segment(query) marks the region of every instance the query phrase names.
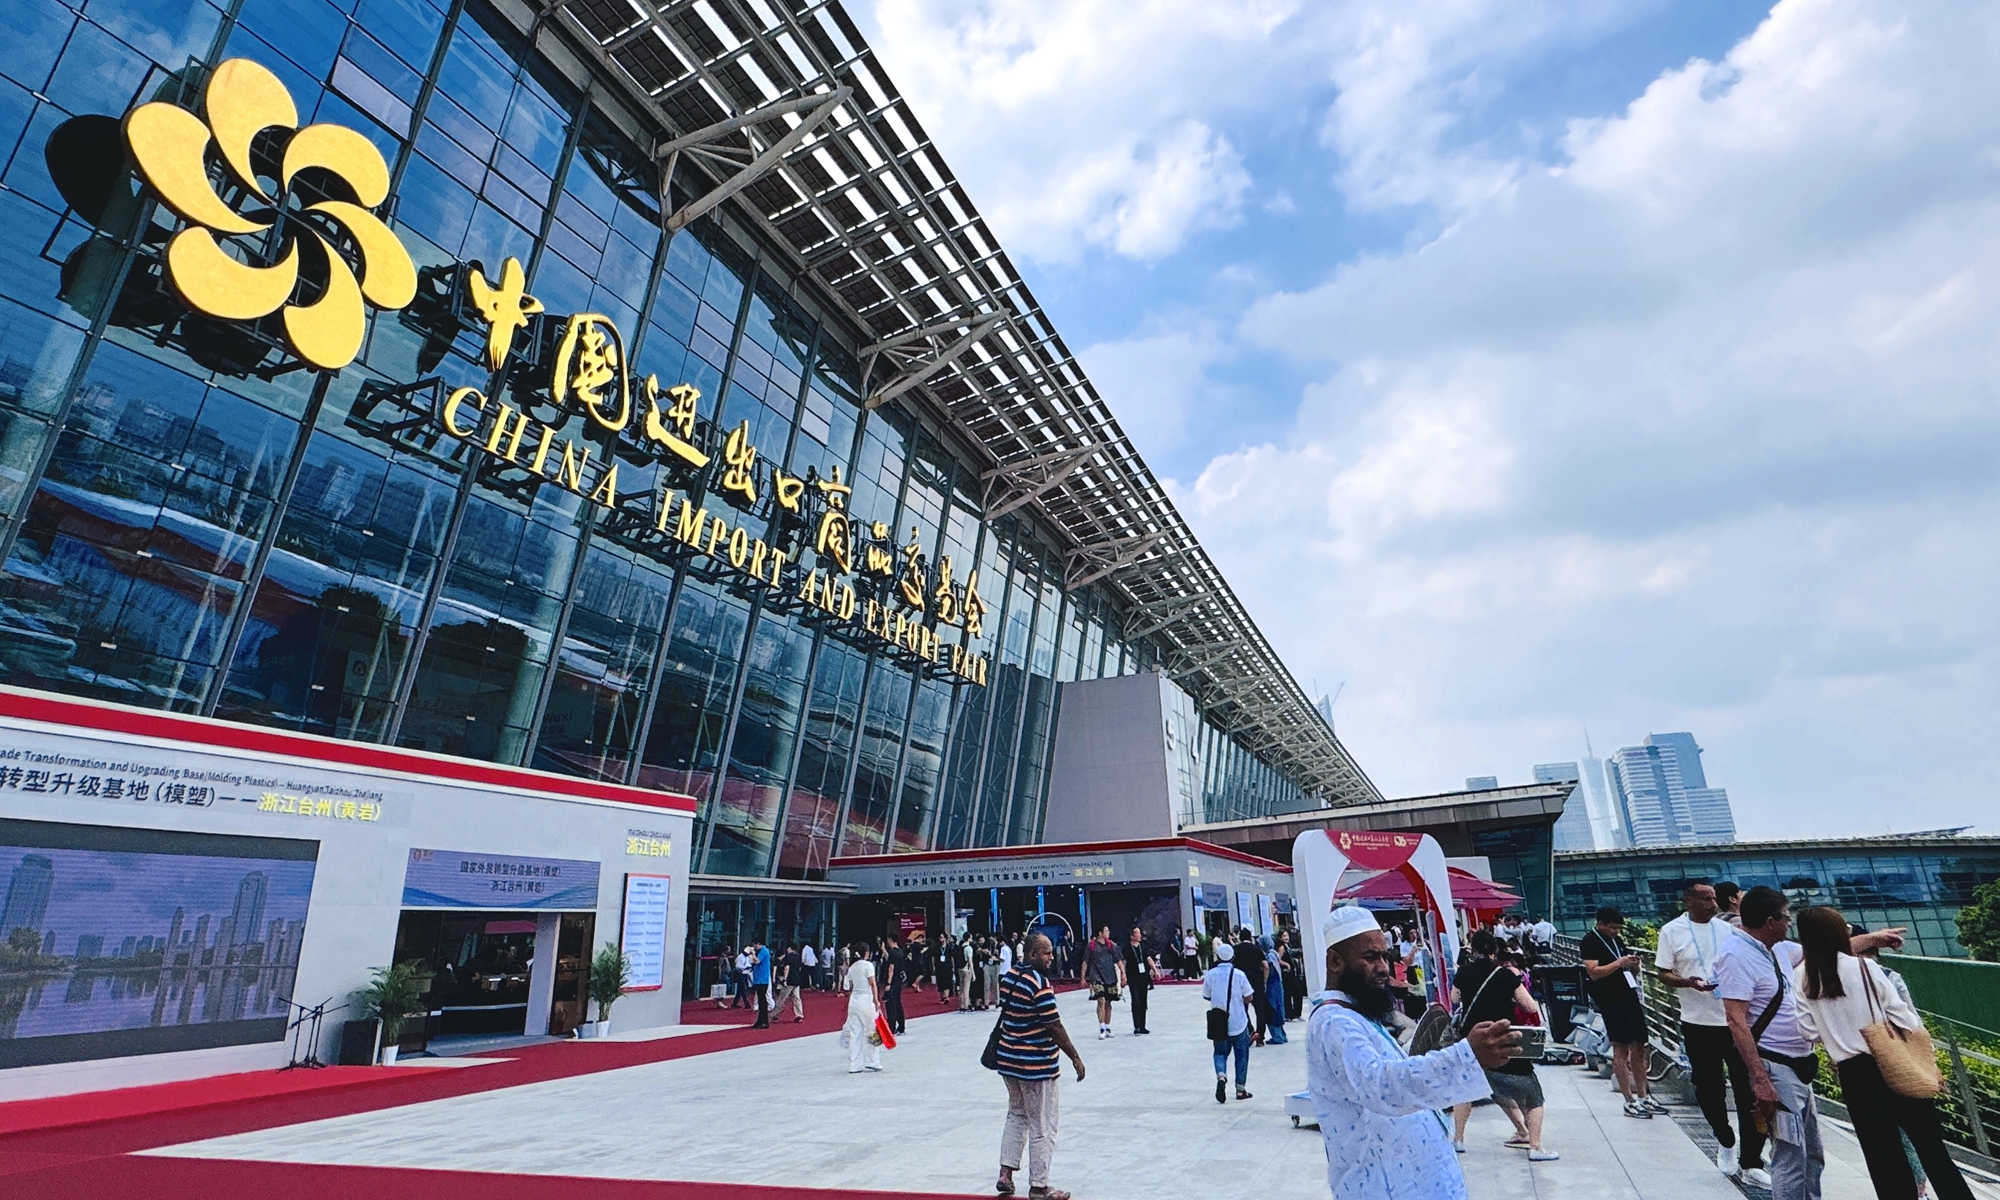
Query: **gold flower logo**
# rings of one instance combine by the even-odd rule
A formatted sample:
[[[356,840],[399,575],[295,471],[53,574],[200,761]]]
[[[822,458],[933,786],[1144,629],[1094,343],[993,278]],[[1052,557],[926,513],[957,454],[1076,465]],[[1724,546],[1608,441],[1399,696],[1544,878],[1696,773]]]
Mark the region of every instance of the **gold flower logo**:
[[[364,298],[379,309],[401,309],[415,297],[415,265],[395,234],[371,211],[387,198],[390,177],[381,153],[357,131],[326,123],[297,128],[298,114],[287,89],[269,69],[240,57],[222,62],[209,81],[203,99],[203,118],[170,103],[152,102],[131,111],[125,122],[125,139],[142,176],[167,206],[189,224],[170,241],[166,253],[167,277],[190,306],[209,317],[254,321],[281,310],[287,337],[299,357],[324,370],[345,367],[358,355],[365,331]],[[283,201],[302,171],[319,168],[345,184],[357,202],[329,198],[305,205],[299,214],[282,215]],[[210,150],[234,184],[271,207],[253,215],[242,214],[219,195],[211,179]],[[301,243],[324,261],[323,282],[312,297],[292,302],[301,289]],[[274,165],[278,198],[266,190],[255,167],[259,160]],[[283,239],[270,266],[254,265],[254,259],[269,248],[281,222]],[[359,280],[341,247],[349,247],[361,266]],[[257,141],[266,130],[281,130],[278,140]],[[215,234],[255,241],[220,243]],[[233,245],[250,263],[227,252]]]

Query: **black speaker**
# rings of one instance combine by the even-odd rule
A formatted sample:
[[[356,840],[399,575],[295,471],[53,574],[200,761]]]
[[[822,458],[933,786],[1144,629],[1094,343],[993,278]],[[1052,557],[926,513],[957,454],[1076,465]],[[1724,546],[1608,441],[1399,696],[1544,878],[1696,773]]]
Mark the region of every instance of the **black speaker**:
[[[360,1066],[373,1065],[379,1021],[375,1019],[351,1020],[343,1022],[337,1064],[347,1066]]]

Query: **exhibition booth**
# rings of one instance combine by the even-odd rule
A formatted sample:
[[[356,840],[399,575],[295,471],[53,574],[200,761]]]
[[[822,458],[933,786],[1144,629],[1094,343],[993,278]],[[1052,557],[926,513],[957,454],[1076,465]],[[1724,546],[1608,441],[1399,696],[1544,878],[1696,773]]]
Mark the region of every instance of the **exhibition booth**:
[[[847,939],[924,931],[933,940],[943,932],[983,934],[1039,928],[1057,940],[1084,939],[1101,924],[1123,931],[1139,925],[1155,941],[1180,928],[1214,934],[1245,926],[1258,934],[1272,934],[1293,924],[1291,869],[1269,860],[1185,838],[1164,838],[1003,847],[834,858],[829,866],[828,880],[854,886],[855,895],[840,902],[840,930]]]
[[[621,1030],[678,1024],[684,938],[688,841],[694,801],[684,796],[436,755],[0,687],[0,1101],[279,1067],[313,1049],[332,1062],[352,994],[391,962],[422,961],[431,977],[421,1011],[405,1025],[405,1039],[568,1033],[584,1019],[589,958],[607,943],[621,946],[630,963],[631,991],[616,1007]],[[305,1045],[296,1017],[323,1005],[317,1047]]]

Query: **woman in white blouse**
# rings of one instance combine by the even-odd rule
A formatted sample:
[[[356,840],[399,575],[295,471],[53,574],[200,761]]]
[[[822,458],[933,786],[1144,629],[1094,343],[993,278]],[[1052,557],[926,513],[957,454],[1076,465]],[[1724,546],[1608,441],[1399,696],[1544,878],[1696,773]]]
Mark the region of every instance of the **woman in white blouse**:
[[[1808,1038],[1820,1041],[1835,1064],[1844,1100],[1879,1200],[1913,1200],[1919,1193],[1898,1133],[1907,1136],[1938,1195],[1946,1200],[1971,1200],[1971,1194],[1944,1144],[1934,1101],[1900,1096],[1887,1086],[1861,1032],[1865,1026],[1885,1020],[1904,1030],[1921,1029],[1922,1017],[1897,991],[1878,964],[1849,954],[1850,927],[1842,913],[1828,905],[1804,909],[1798,916],[1798,936],[1805,955],[1792,976],[1801,1031]]]

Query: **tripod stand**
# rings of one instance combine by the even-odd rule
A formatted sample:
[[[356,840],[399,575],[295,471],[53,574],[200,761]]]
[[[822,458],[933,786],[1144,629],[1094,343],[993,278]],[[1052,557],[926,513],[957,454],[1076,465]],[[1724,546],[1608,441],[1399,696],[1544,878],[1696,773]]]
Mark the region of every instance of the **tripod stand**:
[[[322,1021],[329,1011],[337,1011],[345,1005],[329,1008],[331,997],[317,1005],[309,1007],[289,998],[285,1000],[290,1008],[298,1010],[298,1016],[289,1023],[288,1031],[292,1033],[292,1050],[289,1063],[282,1070],[321,1068],[327,1065],[319,1058],[318,1051]],[[300,1057],[300,1041],[304,1042],[304,1058]]]

